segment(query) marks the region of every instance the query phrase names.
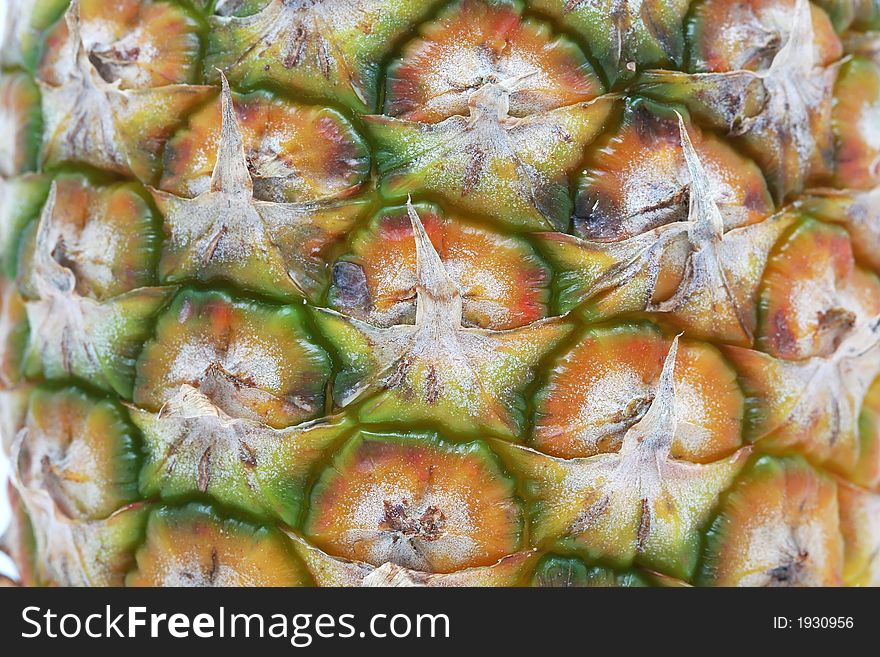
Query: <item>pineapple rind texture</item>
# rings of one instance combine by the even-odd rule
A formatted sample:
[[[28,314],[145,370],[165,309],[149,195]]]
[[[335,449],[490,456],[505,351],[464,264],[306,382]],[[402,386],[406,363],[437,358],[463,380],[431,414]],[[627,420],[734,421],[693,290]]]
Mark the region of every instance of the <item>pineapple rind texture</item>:
[[[12,522],[0,544],[18,566],[18,584],[100,586],[879,586],[880,570],[880,6],[876,0],[208,0],[10,0],[0,76],[0,436],[11,467]]]

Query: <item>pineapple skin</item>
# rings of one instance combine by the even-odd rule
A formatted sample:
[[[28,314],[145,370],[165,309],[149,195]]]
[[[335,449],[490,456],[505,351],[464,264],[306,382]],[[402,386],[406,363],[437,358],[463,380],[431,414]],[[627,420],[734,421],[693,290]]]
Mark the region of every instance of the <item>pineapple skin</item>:
[[[1,542],[26,586],[879,586],[880,572],[880,6],[879,0],[526,0],[35,0],[9,0],[0,65],[0,436],[11,465],[12,522]]]

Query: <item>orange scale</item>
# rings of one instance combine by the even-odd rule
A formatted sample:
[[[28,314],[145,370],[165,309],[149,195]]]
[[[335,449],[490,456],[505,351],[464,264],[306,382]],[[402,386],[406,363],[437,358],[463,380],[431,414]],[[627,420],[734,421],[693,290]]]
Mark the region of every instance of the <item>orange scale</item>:
[[[432,434],[385,435],[361,432],[340,451],[315,485],[303,532],[315,545],[334,555],[378,565],[388,562],[426,572],[450,572],[470,567],[490,565],[519,548],[522,518],[519,503],[514,496],[514,482],[502,472],[495,457],[484,443],[451,444]]]
[[[459,282],[463,289],[463,310],[465,324],[501,330],[523,326],[545,317],[547,312],[549,273],[530,251],[529,247],[511,238],[501,236],[456,222],[451,222],[446,241],[447,268],[459,272]]]
[[[679,239],[664,250],[660,258],[657,277],[652,299],[652,303],[660,303],[670,298],[680,289],[685,277],[687,260],[690,252],[690,246],[686,239]]]
[[[147,342],[138,360],[134,399],[137,405],[156,413],[186,386],[195,388],[223,413],[231,417],[252,420],[279,429],[321,416],[324,409],[324,388],[329,375],[330,364],[326,353],[310,341],[297,309],[236,300],[220,292],[196,292],[187,290],[179,294],[158,320],[154,337]]]
[[[617,241],[669,223],[688,220],[689,198],[689,176],[682,149],[678,118],[671,108],[640,99],[628,106],[621,129],[592,157],[579,184],[575,212],[575,229],[582,237],[597,241]],[[773,212],[774,204],[763,175],[755,163],[745,158],[724,142],[689,125],[688,133],[714,187],[717,202],[727,230],[761,221]]]
[[[307,586],[313,583],[305,567],[295,554],[289,539],[276,529],[222,517],[206,505],[191,504],[180,508],[162,507],[152,512],[147,525],[145,541],[136,552],[136,566],[126,578],[126,586]]]
[[[659,376],[666,353],[663,340],[659,333],[632,326],[623,326],[610,329],[590,329],[573,350],[560,359],[552,371],[547,383],[538,394],[534,435],[530,441],[535,448],[550,455],[563,458],[586,457],[617,450],[627,429],[638,421],[647,409],[653,396],[652,385]]]
[[[119,80],[121,88],[150,88],[173,84],[194,83],[198,72],[200,43],[198,22],[188,11],[172,3],[137,0],[119,0],[109,3],[104,0],[80,0],[79,5],[83,45],[102,77],[110,83]],[[65,56],[63,48],[67,33],[66,23],[62,20],[48,35],[40,65],[41,77],[51,74],[48,68]]]
[[[138,475],[140,464],[134,441],[134,432],[123,409],[109,400],[98,400],[75,388],[66,388],[55,391],[39,388],[31,396],[24,433],[17,459],[18,476],[26,489],[46,489],[51,491],[54,501],[65,516],[82,520],[107,518],[121,507],[138,499]]]
[[[844,228],[805,218],[789,235],[769,261],[765,271],[760,292],[757,346],[777,358],[793,360],[816,356],[826,356],[833,352],[840,341],[854,325],[880,313],[880,281],[876,276],[856,267],[849,235]]]
[[[415,204],[427,233],[462,295],[463,323],[467,326],[503,330],[525,326],[546,316],[549,296],[550,273],[531,246],[521,238],[501,235],[452,216],[446,218],[435,205]],[[334,269],[334,283],[331,289],[331,304],[341,311],[377,325],[410,324],[415,320],[416,253],[411,223],[404,207],[393,207],[379,212],[365,229],[355,234],[351,241],[351,251],[343,256]]]
[[[669,345],[659,333],[631,326],[622,326],[612,329],[590,330],[577,347],[558,362],[544,388],[538,393],[535,431],[530,443],[540,451],[561,458],[589,457],[601,453],[617,451],[627,430],[641,418],[650,406]],[[741,430],[745,402],[734,371],[714,348],[698,342],[683,341],[678,352],[674,377],[676,388],[678,424],[672,443],[671,456],[695,463],[710,463],[727,456],[742,445]]]
[[[406,47],[401,58],[392,65],[389,75],[385,114],[423,123],[436,123],[454,115],[467,115],[469,93],[488,81],[500,81],[535,71],[534,79],[524,79],[510,97],[510,115],[521,116],[591,100],[602,92],[601,84],[576,45],[563,38],[554,37],[546,24],[531,19],[523,20],[514,5],[492,5],[474,0],[464,0],[453,6],[438,19],[422,28],[420,35]]]
[[[675,373],[676,400],[679,410],[679,421],[671,451],[673,457],[697,463],[711,463],[729,455],[742,445],[742,432],[745,398],[739,385],[736,372],[714,347],[700,342],[683,341],[678,354]]]
[[[6,391],[16,385],[21,378],[24,353],[28,337],[28,327],[25,303],[21,297],[13,281],[3,278],[0,282],[0,390]],[[4,436],[4,440],[13,440],[14,434]]]
[[[724,72],[744,69],[758,71],[766,70],[778,50],[785,44],[796,0],[707,0],[697,6],[692,21],[691,32],[693,39],[692,67],[698,72]],[[814,41],[818,65],[828,65],[839,59],[843,53],[842,45],[827,14],[817,6],[811,6]]]
[[[663,207],[656,210],[649,210],[655,203],[634,191],[638,190],[647,191],[649,180],[655,178],[661,189],[674,187],[683,158],[680,154],[680,139],[677,125],[650,115],[643,109],[637,109],[629,115],[621,131],[612,137],[607,145],[599,150],[588,166],[579,185],[575,213],[575,228],[579,235],[597,241],[617,241],[668,222],[687,219],[687,211],[681,207]]]
[[[151,284],[155,281],[154,257],[158,239],[158,220],[142,196],[142,187],[129,183],[101,186],[93,185],[85,176],[61,175],[55,178],[56,200],[53,215],[49,218],[52,238],[57,244],[31,246],[30,237],[26,237],[19,268],[23,291],[27,297],[39,297],[33,260],[37,248],[51,248],[53,257],[74,273],[77,294],[102,301]]]
[[[880,496],[844,482],[838,484],[841,528],[844,546],[844,583],[848,586],[880,586]]]
[[[39,88],[30,77],[22,73],[6,73],[0,76],[0,119],[4,126],[3,144],[4,156],[0,164],[0,177],[10,178],[23,172],[37,170],[37,155],[42,128]]]
[[[816,471],[800,458],[777,459],[763,456],[733,488],[723,503],[719,515],[710,529],[701,583],[720,586],[839,586],[842,582],[843,559],[837,498],[837,487],[833,479]]]
[[[358,233],[352,240],[352,259],[363,272],[370,298],[363,301],[375,312],[368,315],[359,313],[358,309],[342,302],[337,305],[340,309],[365,319],[393,313],[397,314],[395,322],[382,322],[382,324],[401,323],[413,323],[415,318],[416,252],[411,223],[404,209],[398,208],[382,212],[380,219],[374,221],[369,230]],[[418,205],[417,211],[429,237],[442,256],[444,224],[435,207]]]
[[[291,103],[275,98],[264,91],[246,95],[233,94],[234,106],[250,171],[253,179],[255,199],[283,202],[304,202],[324,199],[348,197],[357,192],[369,174],[369,155],[366,146],[345,118],[334,110]],[[180,196],[193,197],[209,190],[211,177],[216,161],[221,124],[220,104],[210,103],[191,117],[188,126],[168,142],[165,152],[164,172],[159,188]]]

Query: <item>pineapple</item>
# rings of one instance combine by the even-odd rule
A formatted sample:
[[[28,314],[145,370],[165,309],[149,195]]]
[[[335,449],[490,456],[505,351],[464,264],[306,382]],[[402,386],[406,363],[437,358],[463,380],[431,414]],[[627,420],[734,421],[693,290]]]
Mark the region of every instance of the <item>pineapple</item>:
[[[12,0],[7,8],[0,93],[0,429],[11,466],[12,521],[3,541],[24,585],[481,586],[880,585],[880,4],[873,0],[122,0]]]

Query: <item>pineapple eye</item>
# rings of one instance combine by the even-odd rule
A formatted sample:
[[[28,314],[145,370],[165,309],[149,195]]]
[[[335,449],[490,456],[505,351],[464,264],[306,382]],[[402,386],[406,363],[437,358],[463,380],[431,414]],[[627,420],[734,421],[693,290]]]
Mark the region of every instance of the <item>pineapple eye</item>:
[[[837,142],[837,155],[838,165],[835,178],[836,186],[869,190],[880,185],[880,106],[880,68],[877,63],[865,57],[856,57],[842,66],[835,89],[835,103],[833,109],[833,125]]]
[[[39,218],[26,228],[21,238],[18,279],[31,330],[23,364],[27,376],[43,375],[51,379],[74,375],[89,381],[93,385],[129,397],[131,390],[133,356],[149,327],[148,320],[171,293],[171,289],[154,287],[153,261],[157,229],[153,212],[144,199],[142,189],[134,183],[97,186],[83,176],[59,175],[52,184]]]
[[[797,4],[797,0],[771,0],[749,3],[740,3],[727,0],[708,0],[695,9],[692,27],[694,38],[693,66],[695,70],[716,72],[742,70],[765,72],[770,68],[775,57],[789,40],[797,24],[792,19],[792,12]],[[839,40],[826,13],[818,8],[810,9],[814,35],[813,44],[817,58],[821,63],[826,64],[838,59],[841,51]],[[728,29],[735,24],[737,29]]]
[[[433,21],[424,26],[419,36],[408,43],[400,57],[391,64],[384,107],[384,114],[431,125],[455,115],[468,116],[469,100],[477,90],[488,85],[498,85],[523,77],[511,91],[509,111],[511,116],[522,117],[593,99],[603,92],[602,84],[577,46],[565,37],[551,37],[551,28],[545,23],[520,17],[514,7],[467,0],[455,4]]]
[[[845,560],[843,570],[843,582],[849,586],[860,586],[869,585],[877,577],[876,550],[877,541],[880,536],[880,497],[856,486],[845,483],[838,483],[838,501],[840,508],[840,522]]]
[[[514,494],[514,482],[504,474],[494,455],[482,441],[455,445],[434,434],[387,435],[362,432],[343,446],[314,487],[303,531],[307,539],[326,552],[378,566],[388,562],[413,570],[443,573],[480,566],[488,566],[520,548],[520,534],[523,521],[519,503]]]
[[[358,193],[370,174],[370,155],[366,143],[342,114],[331,109],[286,101],[267,92],[256,92],[246,95],[233,94],[232,99],[256,199],[275,202],[306,202],[338,200],[350,197]],[[167,144],[164,160],[164,172],[158,188],[182,197],[194,197],[209,191],[212,173],[218,160],[217,144],[222,130],[220,102],[208,104],[190,117],[186,129],[179,131]]]
[[[525,479],[533,536],[539,544],[551,544],[567,552],[575,551],[624,569],[634,564],[661,571],[679,579],[689,579],[697,566],[700,542],[691,532],[708,521],[719,498],[746,463],[751,449],[745,447],[702,463],[690,462],[691,455],[679,459],[672,449],[678,439],[678,453],[692,448],[694,426],[687,416],[694,411],[686,385],[679,385],[675,378],[688,360],[680,357],[679,335],[674,338],[666,351],[652,402],[642,417],[625,431],[617,450],[586,457],[559,458],[522,446],[495,440],[492,444],[513,470],[521,473]]]
[[[168,151],[171,162],[182,152],[177,174],[164,182],[196,193],[193,199],[154,189],[153,197],[165,216],[168,235],[159,265],[160,278],[165,282],[200,281],[226,281],[264,295],[291,301],[303,297],[314,300],[322,294],[327,272],[321,256],[353,224],[367,199],[346,199],[358,186],[343,171],[335,181],[324,175],[323,163],[329,157],[332,170],[336,147],[344,154],[350,145],[358,151],[364,144],[353,144],[344,120],[332,110],[304,110],[299,117],[317,126],[325,141],[343,133],[342,143],[292,158],[288,161],[249,162],[240,121],[227,79],[221,76],[219,139],[210,149],[215,158],[210,164],[199,155],[191,159],[191,139],[201,131],[199,122]],[[261,114],[272,109],[263,98],[244,110],[257,113],[252,122],[259,127],[257,140],[298,132],[302,125],[283,126]],[[362,159],[359,164],[351,162],[350,172],[368,165],[368,160]],[[259,195],[281,198],[278,200],[260,200]],[[316,179],[303,183],[303,176],[314,175]],[[297,202],[285,202],[287,195],[295,198]],[[265,128],[281,131],[266,135]],[[297,172],[287,165],[304,167]],[[285,114],[284,104],[275,107]]]
[[[862,407],[880,366],[877,323],[878,303],[875,295],[880,291],[876,275],[855,267],[849,239],[844,228],[818,222],[811,218],[801,218],[781,244],[766,270],[762,292],[762,317],[758,345],[767,352],[729,347],[724,350],[739,372],[741,382],[752,400],[752,420],[747,426],[747,437],[769,453],[788,454],[794,447],[818,463],[848,476],[862,472],[874,449],[870,432],[861,433]],[[804,277],[802,287],[790,277]]]
[[[146,539],[135,554],[135,566],[125,579],[126,586],[304,586],[312,583],[308,572],[293,551],[289,540],[277,529],[221,516],[207,505],[190,504],[182,507],[159,507],[151,511],[146,527]]]
[[[574,224],[576,234],[586,239],[599,242],[616,242],[673,222],[687,221],[690,201],[689,175],[682,149],[677,117],[670,107],[642,99],[631,102],[625,110],[620,127],[600,144],[596,144],[579,181],[576,198]],[[728,230],[759,222],[774,212],[774,204],[760,170],[753,162],[743,157],[724,142],[691,126],[688,130],[695,149],[706,168],[710,186]]]
[[[154,339],[148,342],[138,362],[134,402],[156,413],[179,392],[180,386],[187,385],[199,390],[224,416],[259,421],[276,428],[283,428],[322,415],[324,408],[324,389],[329,376],[329,359],[324,350],[314,344],[302,326],[301,313],[294,307],[279,307],[234,299],[223,293],[185,291],[178,296],[158,320]]]
[[[517,328],[546,317],[549,297],[550,271],[527,241],[497,233],[472,224],[457,216],[446,216],[437,206],[417,203],[416,208],[445,265],[460,291],[463,301],[462,316],[464,325],[499,330]],[[350,239],[351,249],[334,264],[334,281],[329,294],[330,305],[340,311],[378,326],[415,323],[416,309],[416,263],[415,242],[405,207],[381,209],[364,228],[355,232]]]
[[[666,342],[656,330],[636,325],[622,325],[611,329],[592,329],[587,331],[574,348],[556,361],[547,380],[537,392],[534,431],[528,443],[543,453],[562,458],[588,457],[620,450],[625,433],[641,420],[655,399],[657,384],[667,349]],[[675,378],[678,397],[679,421],[671,448],[673,456],[693,462],[706,463],[723,457],[741,446],[740,434],[745,401],[736,379],[736,373],[716,350],[696,343],[682,343],[679,352]]]
[[[565,230],[569,220],[570,201],[566,180],[611,112],[617,98],[602,94],[604,87],[575,43],[554,34],[548,25],[522,17],[515,6],[467,1],[455,4],[426,27],[422,35],[411,41],[390,69],[384,114],[366,117],[367,130],[379,145],[377,156],[381,193],[392,198],[422,190],[443,196],[448,202],[476,215],[489,214],[494,220],[519,230]],[[488,82],[474,90],[448,84],[451,78],[468,80],[474,70]]]
[[[137,479],[140,462],[135,446],[135,435],[121,407],[109,401],[100,401],[74,388],[67,388],[56,392],[39,388],[32,394],[23,432],[23,439],[18,449],[18,475],[25,489],[41,489],[48,493],[59,513],[68,518],[80,520],[96,520],[105,518],[121,507],[138,499]]]
[[[776,254],[769,260],[764,273],[760,296],[761,316],[757,338],[759,347],[773,356],[789,360],[831,356],[854,329],[880,313],[880,280],[876,275],[856,266],[849,235],[843,228],[820,223],[805,216],[781,243]]]
[[[198,67],[193,58],[199,47],[196,20],[172,3],[125,0],[109,6],[99,0],[74,0],[48,35],[37,70],[44,105],[45,137],[42,144],[41,165],[53,167],[69,162],[87,163],[95,167],[148,182],[157,177],[163,145],[186,112],[203,100],[210,91],[210,87],[190,84]],[[104,51],[104,46],[120,49],[131,56],[126,58]]]
[[[430,238],[414,205],[408,204],[407,213],[415,240],[417,298],[414,323],[377,326],[328,309],[315,309],[314,315],[320,329],[336,347],[342,361],[342,370],[334,382],[334,401],[340,408],[356,405],[359,417],[367,422],[442,420],[451,431],[487,430],[511,437],[524,422],[520,397],[540,357],[558,343],[570,328],[561,318],[550,318],[505,331],[465,327],[461,292]]]
[[[173,3],[137,0],[122,0],[109,5],[101,0],[79,0],[80,31],[86,56],[104,81],[108,83],[119,83],[122,89],[148,88],[180,83],[195,83],[197,75],[197,54],[199,50],[198,22],[192,14]],[[63,51],[67,27],[63,21],[48,35],[48,46],[42,55],[41,68],[44,75],[51,75],[52,66],[62,65],[66,55]]]
[[[802,459],[762,457],[748,470],[726,498],[715,521],[709,531],[704,566],[700,576],[701,583],[724,586],[773,586],[812,585],[839,586],[843,557],[841,550],[836,484],[834,480],[816,471]]]
[[[113,401],[95,397],[77,388],[45,386],[31,391],[18,436],[10,449],[14,459],[21,503],[29,516],[34,547],[42,556],[31,565],[33,577],[45,584],[88,586],[120,586],[132,561],[131,556],[142,532],[148,506],[139,501],[138,480],[140,465],[136,434],[121,406]],[[90,559],[82,559],[83,550],[89,550]],[[3,399],[8,412],[10,399]]]
[[[684,164],[679,183],[687,181],[687,206],[656,201],[669,195],[668,186],[658,194],[653,164],[623,185],[598,170],[596,177],[585,176],[583,201],[599,219],[596,226],[581,219],[581,230],[600,232],[601,238],[584,239],[551,233],[541,234],[546,256],[558,270],[558,301],[560,311],[578,310],[590,323],[603,318],[645,311],[662,313],[670,322],[695,336],[746,346],[752,343],[756,322],[754,304],[761,273],[774,243],[794,219],[783,213],[761,219],[763,210],[772,208],[755,199],[754,193],[770,202],[758,170],[725,147],[707,148],[698,135],[695,142],[683,115],[677,112],[679,147],[668,147],[665,154],[679,165],[664,164],[666,172]],[[626,162],[614,164],[616,144],[600,151],[596,159],[627,170]],[[736,205],[725,213],[727,199],[753,198],[757,213]],[[622,192],[590,202],[590,195],[598,199],[604,186]],[[643,125],[649,134],[664,122],[652,119]],[[635,214],[620,208],[620,203],[632,203]],[[741,256],[745,251],[751,255],[745,260]],[[661,136],[669,127],[658,129]]]
[[[94,185],[84,176],[62,175],[55,179],[56,197],[52,216],[47,218],[42,230],[32,233],[33,242],[24,250],[23,291],[27,298],[34,297],[41,282],[33,262],[42,257],[51,257],[57,264],[73,273],[77,292],[81,296],[103,301],[155,282],[153,269],[159,230],[159,219],[144,197],[144,189],[132,183],[103,186]]]

